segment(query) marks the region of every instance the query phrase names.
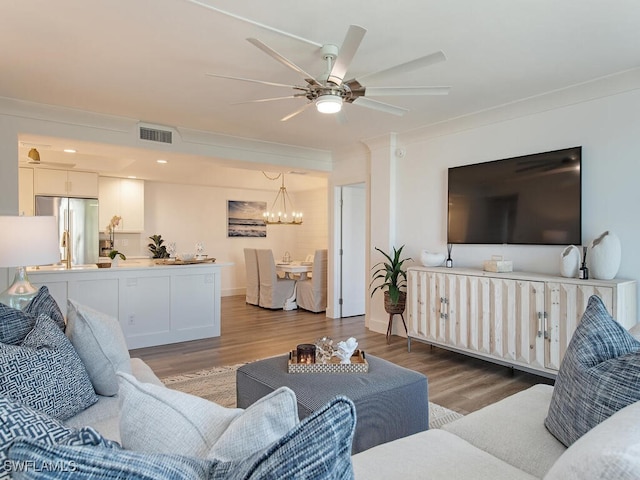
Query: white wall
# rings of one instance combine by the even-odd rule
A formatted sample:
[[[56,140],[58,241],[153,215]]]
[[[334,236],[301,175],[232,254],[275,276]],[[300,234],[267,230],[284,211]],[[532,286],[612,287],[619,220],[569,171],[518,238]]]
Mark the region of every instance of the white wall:
[[[582,166],[583,204],[582,208],[583,244],[587,245],[604,230],[611,230],[619,235],[622,245],[622,264],[617,277],[640,280],[640,251],[637,247],[640,235],[637,207],[640,203],[640,115],[640,90],[635,90],[491,124],[421,139],[413,137],[404,145],[406,156],[397,162],[397,192],[396,227],[398,244],[406,244],[407,254],[418,260],[422,248],[446,253],[447,167],[486,161],[582,145]],[[454,245],[452,258],[455,266],[482,268],[482,261],[497,253],[513,261],[515,270],[559,274],[559,258],[562,247],[544,246],[488,246]]]
[[[166,243],[176,242],[177,252],[194,252],[196,242],[202,241],[208,255],[216,258],[216,262],[232,262],[234,266],[224,269],[222,277],[222,295],[243,294],[246,283],[243,248],[268,248],[273,250],[275,259],[280,259],[288,250],[294,259],[304,259],[309,249],[326,248],[327,228],[326,189],[290,194],[296,208],[304,211],[304,223],[299,226],[273,225],[267,227],[267,238],[227,237],[227,200],[265,201],[269,207],[277,191],[266,191],[145,182],[145,232],[139,238],[142,255],[147,255],[148,235],[161,234]]]

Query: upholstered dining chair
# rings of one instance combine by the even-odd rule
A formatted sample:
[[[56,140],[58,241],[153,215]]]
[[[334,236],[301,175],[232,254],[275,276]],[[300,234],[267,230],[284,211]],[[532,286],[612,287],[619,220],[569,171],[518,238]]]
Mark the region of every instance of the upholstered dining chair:
[[[268,249],[256,249],[258,261],[258,271],[260,283],[259,294],[259,306],[264,308],[275,309],[282,309],[287,299],[293,296],[296,282],[294,279],[280,278],[278,276],[272,250]]]
[[[244,252],[246,275],[246,303],[254,305],[259,305],[259,280],[258,263],[256,249],[250,248],[245,248]]]
[[[296,302],[298,307],[315,313],[326,311],[327,303],[327,267],[328,251],[325,249],[315,250],[311,278],[298,280],[296,287]]]

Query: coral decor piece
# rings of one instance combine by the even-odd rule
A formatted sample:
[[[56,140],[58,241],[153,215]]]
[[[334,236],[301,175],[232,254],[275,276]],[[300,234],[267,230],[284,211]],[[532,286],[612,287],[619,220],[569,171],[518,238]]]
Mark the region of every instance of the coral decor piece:
[[[356,349],[357,349],[358,343],[355,338],[351,337],[345,341],[338,342],[337,347],[335,354],[340,360],[342,364],[347,364],[351,363],[351,358]]]

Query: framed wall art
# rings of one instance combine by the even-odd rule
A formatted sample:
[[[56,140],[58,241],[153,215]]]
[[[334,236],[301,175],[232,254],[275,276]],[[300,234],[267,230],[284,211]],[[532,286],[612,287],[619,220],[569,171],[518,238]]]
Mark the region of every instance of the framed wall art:
[[[227,211],[228,237],[267,237],[267,230],[264,222],[263,215],[266,209],[266,202],[260,201],[246,201],[228,200]]]

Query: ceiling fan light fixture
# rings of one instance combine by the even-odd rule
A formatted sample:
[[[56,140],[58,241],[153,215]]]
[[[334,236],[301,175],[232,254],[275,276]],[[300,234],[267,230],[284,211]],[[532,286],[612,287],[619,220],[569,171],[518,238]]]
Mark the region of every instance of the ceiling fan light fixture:
[[[341,111],[343,99],[338,95],[332,94],[327,94],[325,95],[321,95],[316,101],[316,107],[318,112],[328,114],[332,114]]]

